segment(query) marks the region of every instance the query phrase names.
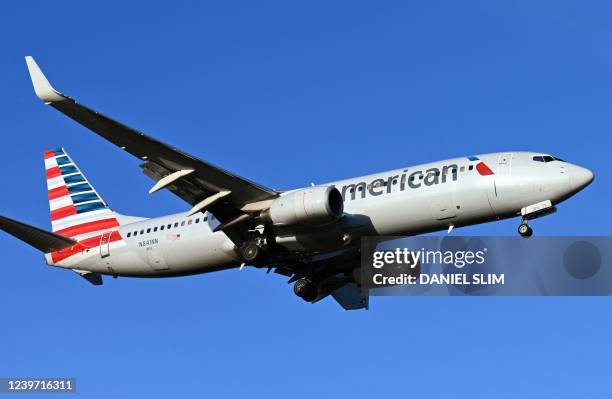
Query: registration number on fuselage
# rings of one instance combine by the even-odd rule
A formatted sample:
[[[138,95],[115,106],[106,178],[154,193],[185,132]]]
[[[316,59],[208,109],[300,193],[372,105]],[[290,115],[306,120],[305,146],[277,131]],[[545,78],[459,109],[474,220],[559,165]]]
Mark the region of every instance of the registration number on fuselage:
[[[152,238],[154,239],[150,239],[138,242],[139,247],[148,247],[152,245],[155,245],[159,243],[159,240],[156,238]]]

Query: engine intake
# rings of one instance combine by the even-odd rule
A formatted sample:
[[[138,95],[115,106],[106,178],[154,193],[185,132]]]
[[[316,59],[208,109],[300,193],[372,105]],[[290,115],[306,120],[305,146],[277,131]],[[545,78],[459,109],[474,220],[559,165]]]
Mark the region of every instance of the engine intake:
[[[329,223],[339,219],[343,214],[343,199],[341,194],[338,189],[333,186],[316,186],[291,192],[281,196],[274,201],[267,212],[267,217],[274,226],[313,225],[319,225]]]

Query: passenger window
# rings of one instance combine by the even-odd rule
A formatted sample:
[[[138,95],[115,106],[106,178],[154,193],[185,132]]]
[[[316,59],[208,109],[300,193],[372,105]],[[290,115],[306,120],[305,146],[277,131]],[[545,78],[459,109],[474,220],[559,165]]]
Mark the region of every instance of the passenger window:
[[[207,221],[207,217],[204,217],[203,220],[203,222],[206,222]]]
[[[196,224],[199,223],[200,219],[198,218],[196,218],[195,221]]]
[[[465,170],[465,166],[461,166],[460,168],[460,172],[464,172]]]
[[[180,223],[176,222],[174,224],[174,228],[177,228],[179,224]]]
[[[131,235],[131,232],[128,232],[127,235],[128,239]]]
[[[160,227],[160,231],[165,229],[165,225],[161,225]]]
[[[192,223],[192,219],[189,219],[188,221],[188,225],[191,225]]]
[[[138,232],[139,231],[134,231],[133,234],[133,236],[137,236]]]
[[[182,221],[181,224],[181,226],[185,226],[185,221]]]
[[[144,234],[144,229],[140,231],[140,235]]]
[[[167,229],[170,229],[172,226],[172,224],[168,224],[167,227]]]
[[[154,226],[153,232],[157,232],[158,228],[157,225],[155,228]]]
[[[148,228],[146,231],[146,233],[150,233],[151,232],[151,228]]]
[[[473,171],[473,165],[469,165],[468,169],[471,171],[472,169]]]

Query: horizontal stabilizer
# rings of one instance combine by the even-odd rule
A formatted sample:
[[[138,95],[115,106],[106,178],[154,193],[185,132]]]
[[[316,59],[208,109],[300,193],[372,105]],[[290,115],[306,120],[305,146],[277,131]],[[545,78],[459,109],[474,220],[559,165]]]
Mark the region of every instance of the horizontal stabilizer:
[[[76,244],[76,241],[64,236],[46,231],[0,215],[0,229],[1,229],[19,239],[39,250],[45,253],[49,253],[55,251],[70,247]]]

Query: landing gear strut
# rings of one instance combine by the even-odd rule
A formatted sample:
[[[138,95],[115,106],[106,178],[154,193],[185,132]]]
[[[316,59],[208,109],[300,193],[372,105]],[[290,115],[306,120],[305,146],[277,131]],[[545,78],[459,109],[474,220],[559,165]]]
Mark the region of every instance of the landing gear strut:
[[[518,229],[518,233],[523,237],[527,238],[532,236],[533,232],[533,229],[528,225],[526,220],[522,220],[524,221],[519,225]]]
[[[294,285],[294,293],[298,296],[308,302],[312,302],[317,298],[318,294],[318,290],[317,286],[308,280],[304,278],[297,281]]]
[[[518,228],[518,233],[523,237],[528,237],[532,236],[533,232],[532,228],[528,226],[528,220],[539,218],[556,212],[556,208],[550,200],[546,200],[525,207],[521,209],[520,213],[522,216],[522,222]]]

